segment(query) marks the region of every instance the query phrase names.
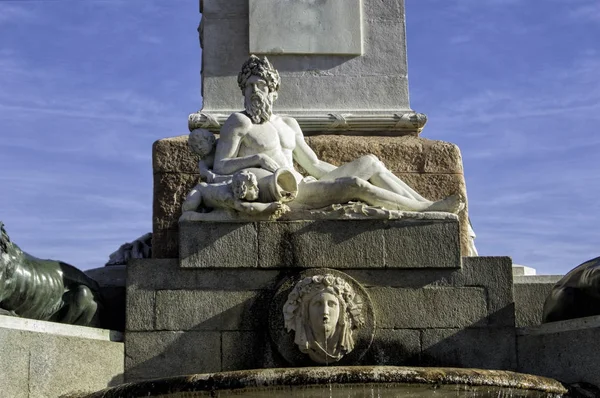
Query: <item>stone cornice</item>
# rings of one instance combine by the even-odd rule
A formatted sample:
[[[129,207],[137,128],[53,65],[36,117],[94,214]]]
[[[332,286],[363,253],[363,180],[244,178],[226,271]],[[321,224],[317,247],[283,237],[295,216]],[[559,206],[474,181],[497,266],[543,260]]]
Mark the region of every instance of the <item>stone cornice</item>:
[[[410,111],[388,112],[343,112],[319,113],[315,112],[289,111],[281,115],[295,117],[306,136],[316,132],[323,134],[359,134],[369,132],[388,135],[419,135],[428,120],[425,114]],[[189,114],[188,125],[190,131],[197,128],[203,128],[218,133],[223,124],[230,114],[237,111],[200,112]]]

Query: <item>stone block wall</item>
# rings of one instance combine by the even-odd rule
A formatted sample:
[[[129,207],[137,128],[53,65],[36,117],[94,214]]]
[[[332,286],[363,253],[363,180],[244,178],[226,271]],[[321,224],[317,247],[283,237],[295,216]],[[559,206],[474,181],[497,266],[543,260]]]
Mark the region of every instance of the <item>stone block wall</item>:
[[[600,363],[596,355],[600,349],[600,316],[589,317],[550,323],[535,327],[523,328],[518,330],[518,372],[527,373],[554,378],[564,383],[590,383],[596,386],[600,386]],[[591,397],[597,395],[586,395]]]
[[[126,346],[125,372],[127,382],[174,375],[257,368],[290,366],[283,358],[271,339],[269,329],[269,312],[275,292],[282,281],[302,270],[297,268],[181,268],[178,259],[133,260],[128,267]],[[494,369],[516,369],[516,353],[511,264],[510,258],[463,258],[463,267],[395,269],[371,269],[367,267],[341,270],[365,287],[372,301],[377,323],[373,343],[358,365],[408,365],[474,367]]]
[[[58,397],[64,394],[89,393],[123,383],[124,352],[121,333],[111,332],[106,330],[19,318],[0,315],[0,396],[15,398],[37,398]]]
[[[428,199],[438,200],[455,193],[467,198],[461,155],[458,146],[446,142],[430,140],[413,136],[394,137],[374,136],[353,136],[318,135],[305,138],[307,142],[322,160],[338,165],[346,163],[366,154],[374,154],[395,174]],[[177,258],[179,254],[179,232],[178,219],[181,214],[181,206],[187,194],[198,181],[197,158],[187,148],[187,135],[159,140],[154,143],[153,152],[154,191],[153,200],[153,258]],[[468,211],[466,209],[459,214],[461,251],[465,255],[468,249]]]
[[[537,326],[542,323],[543,307],[546,299],[550,293],[553,287],[562,277],[561,275],[525,275],[521,276],[514,276],[514,292],[516,319],[516,327],[528,327]]]

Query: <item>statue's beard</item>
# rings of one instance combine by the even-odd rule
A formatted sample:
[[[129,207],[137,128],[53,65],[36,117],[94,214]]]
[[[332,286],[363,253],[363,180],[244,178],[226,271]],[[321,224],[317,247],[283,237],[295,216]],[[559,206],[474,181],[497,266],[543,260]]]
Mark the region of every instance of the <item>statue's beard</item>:
[[[272,113],[272,102],[268,95],[265,95],[261,93],[254,93],[250,98],[250,100],[245,100],[245,109],[251,120],[255,124],[261,124],[266,122],[270,120]]]

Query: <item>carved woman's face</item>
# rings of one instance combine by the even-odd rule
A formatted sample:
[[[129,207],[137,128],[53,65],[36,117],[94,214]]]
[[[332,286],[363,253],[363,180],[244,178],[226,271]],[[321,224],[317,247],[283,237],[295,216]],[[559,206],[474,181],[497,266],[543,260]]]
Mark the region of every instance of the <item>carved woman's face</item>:
[[[336,329],[340,314],[340,307],[339,300],[336,295],[326,291],[322,291],[313,296],[309,303],[309,317],[311,328],[317,339],[321,341],[332,337]]]

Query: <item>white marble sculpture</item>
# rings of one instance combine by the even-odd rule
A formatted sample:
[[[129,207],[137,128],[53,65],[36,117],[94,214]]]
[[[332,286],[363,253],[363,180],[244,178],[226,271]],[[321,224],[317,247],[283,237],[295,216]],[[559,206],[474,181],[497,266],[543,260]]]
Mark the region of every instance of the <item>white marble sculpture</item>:
[[[294,199],[297,193],[297,183],[291,171],[281,167],[274,173],[263,169],[255,168],[239,171],[232,175],[225,175],[217,174],[212,171],[215,148],[217,140],[213,133],[204,129],[195,129],[190,134],[188,142],[191,151],[199,156],[198,169],[202,181],[193,188],[186,198],[182,206],[182,215],[181,220],[210,221],[267,219],[272,220],[279,218],[285,213],[289,211],[289,207],[283,204]]]
[[[374,155],[367,155],[339,167],[320,160],[306,143],[299,125],[293,118],[275,115],[272,110],[280,83],[279,74],[267,59],[251,56],[244,64],[238,76],[238,83],[245,100],[245,111],[232,114],[222,127],[214,158],[214,172],[223,175],[232,174],[241,170],[256,168],[274,172],[281,168],[291,170],[297,180],[298,190],[296,198],[288,204],[291,209],[319,209],[330,205],[358,201],[390,210],[415,211],[436,211],[456,213],[464,207],[464,203],[456,194],[436,202],[425,199],[392,173]],[[310,175],[304,178],[294,168],[294,159]]]
[[[240,218],[239,214],[245,215],[249,218],[266,219],[277,219],[290,209],[280,201],[273,201],[266,203],[256,201],[259,197],[260,190],[256,175],[247,169],[234,173],[230,180],[223,182],[211,183],[201,182],[192,189],[182,206],[182,220],[197,221],[211,221],[236,220]]]
[[[287,331],[295,331],[294,342],[302,353],[307,354],[313,361],[323,364],[339,361],[343,356],[351,352],[355,345],[355,331],[364,325],[363,303],[350,284],[340,277],[336,277],[330,274],[325,274],[305,278],[298,282],[289,295],[283,309],[284,320]]]
[[[295,119],[273,114],[273,103],[277,97],[280,80],[279,74],[266,58],[260,58],[253,55],[244,64],[238,76],[238,83],[245,99],[245,111],[232,114],[223,125],[219,141],[206,129],[196,129],[191,132],[189,141],[190,149],[200,157],[198,167],[202,182],[194,188],[185,201],[181,220],[224,221],[238,220],[275,219],[289,212],[285,219],[299,219],[309,212],[357,201],[382,209],[384,213],[377,218],[395,218],[388,213],[396,211],[457,213],[465,206],[459,195],[453,195],[439,201],[430,201],[419,194],[391,172],[374,155],[368,155],[338,167],[318,159],[315,153],[306,143],[302,132]],[[256,177],[260,194],[255,198],[229,195],[231,176],[242,171],[248,171]],[[294,160],[309,174],[305,178],[294,169]],[[335,210],[325,210],[333,218],[337,218]],[[271,204],[267,207],[261,206],[256,202]],[[213,211],[210,215],[212,209],[226,209],[226,211]],[[317,213],[316,218],[328,218]],[[253,206],[246,204],[255,199]]]

